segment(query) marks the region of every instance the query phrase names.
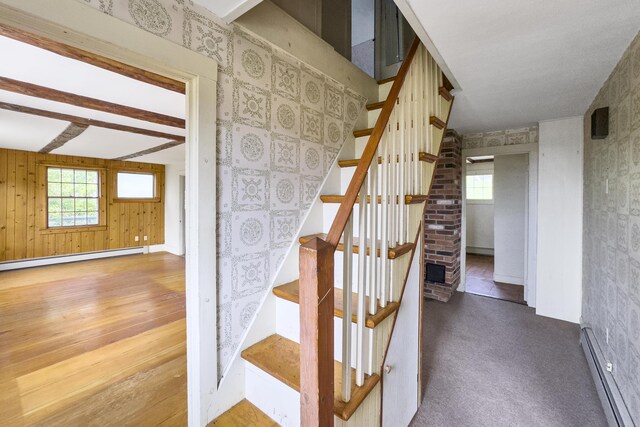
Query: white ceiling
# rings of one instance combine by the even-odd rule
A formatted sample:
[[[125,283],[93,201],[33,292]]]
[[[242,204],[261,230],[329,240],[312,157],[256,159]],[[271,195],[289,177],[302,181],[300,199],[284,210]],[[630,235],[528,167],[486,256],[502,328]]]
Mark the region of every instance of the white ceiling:
[[[534,124],[538,121],[584,114],[600,88],[640,28],[640,0],[558,0],[554,1],[508,0],[458,0],[450,3],[437,0],[400,0],[408,3],[462,89],[457,91],[450,126],[461,133],[477,132],[506,129]]]
[[[6,77],[76,94],[184,119],[186,107],[184,95],[133,79],[20,42],[0,36],[0,51],[3,57],[12,59],[8,61],[0,60],[0,76]],[[51,153],[112,159],[168,143],[168,139],[147,136],[92,126],[78,136]],[[68,121],[47,118],[0,109],[0,148],[9,148],[32,151],[39,151],[53,140],[69,125]],[[183,136],[186,130],[67,104],[0,90],[0,102],[8,103],[91,119]],[[184,151],[172,150],[169,154],[155,156],[164,163],[184,163]],[[142,161],[141,157],[130,161]]]
[[[46,50],[5,37],[0,37],[0,51],[3,57],[12,59],[0,61],[0,76],[31,83],[50,88],[73,93],[114,103],[138,108],[171,116],[184,118],[185,110],[184,95],[149,84],[79,61],[67,58]]]
[[[78,136],[69,141],[61,147],[52,152],[57,154],[110,159],[116,158],[131,154],[135,152],[144,150],[169,142],[169,140],[143,135],[96,127],[91,126]],[[138,158],[134,158],[133,161],[139,161]],[[99,143],[103,141],[108,141],[108,143]]]
[[[185,145],[183,144],[166,149],[152,153],[137,157],[133,160],[140,162],[163,164],[184,164],[185,155]]]
[[[194,3],[204,7],[227,22],[230,22],[236,19],[244,13],[262,2],[262,0],[194,0]]]

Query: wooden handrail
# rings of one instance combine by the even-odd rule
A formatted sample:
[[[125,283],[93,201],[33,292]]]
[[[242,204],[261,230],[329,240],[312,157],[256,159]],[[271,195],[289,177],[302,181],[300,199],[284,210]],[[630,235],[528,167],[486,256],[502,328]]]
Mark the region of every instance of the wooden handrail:
[[[346,192],[344,199],[340,206],[327,236],[326,240],[332,247],[337,247],[355,203],[359,192],[364,182],[371,163],[377,152],[378,146],[383,135],[411,64],[421,42],[417,36],[413,42],[400,68],[378,118]]]

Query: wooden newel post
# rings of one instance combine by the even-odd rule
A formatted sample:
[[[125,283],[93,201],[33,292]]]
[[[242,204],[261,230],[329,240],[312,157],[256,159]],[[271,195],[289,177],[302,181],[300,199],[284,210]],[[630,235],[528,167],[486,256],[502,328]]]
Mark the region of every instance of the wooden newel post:
[[[334,410],[334,265],[334,247],[320,238],[315,238],[300,247],[300,275],[299,279],[300,291],[300,370],[301,425],[305,427],[333,426]]]

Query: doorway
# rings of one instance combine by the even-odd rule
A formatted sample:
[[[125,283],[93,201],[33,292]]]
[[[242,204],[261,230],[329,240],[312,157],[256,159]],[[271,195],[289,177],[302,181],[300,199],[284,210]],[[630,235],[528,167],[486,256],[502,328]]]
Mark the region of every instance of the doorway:
[[[462,261],[463,274],[462,281],[465,292],[527,305],[535,297],[535,285],[531,282],[530,269],[531,235],[535,221],[531,221],[530,207],[535,178],[531,176],[531,154],[527,151],[514,153],[511,147],[494,147],[476,155],[464,155],[463,178],[463,216],[462,235],[463,252]]]
[[[187,336],[187,362],[189,397],[189,425],[203,425],[208,421],[207,408],[212,406],[217,391],[216,380],[216,288],[209,283],[215,283],[215,233],[210,239],[198,239],[203,230],[215,230],[215,218],[207,214],[215,210],[215,185],[215,152],[215,121],[209,120],[215,108],[216,92],[217,64],[210,59],[169,42],[72,0],[61,0],[55,4],[27,1],[4,0],[0,5],[0,25],[4,28],[40,37],[88,52],[90,58],[98,58],[104,66],[113,66],[114,61],[186,83],[186,93],[188,100],[185,142],[187,180],[188,208],[187,246],[191,255],[186,260],[186,314],[189,332]]]

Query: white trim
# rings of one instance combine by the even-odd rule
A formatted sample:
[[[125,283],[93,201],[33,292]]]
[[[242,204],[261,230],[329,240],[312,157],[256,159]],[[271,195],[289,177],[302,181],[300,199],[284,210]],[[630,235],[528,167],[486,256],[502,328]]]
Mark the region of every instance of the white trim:
[[[221,18],[227,23],[230,23],[237,19],[245,13],[262,2],[264,0],[244,0],[243,2],[233,8],[225,15]]]
[[[209,412],[216,398],[217,358],[216,290],[216,237],[215,228],[216,194],[215,153],[216,125],[215,120],[217,63],[209,58],[98,11],[75,0],[0,0],[0,22],[70,45],[185,82],[187,86],[186,94],[188,103],[186,148],[187,154],[187,244],[186,281],[188,424],[192,427],[205,425],[210,421]]]
[[[466,253],[488,256],[494,256],[494,249],[492,248],[469,247],[468,247],[466,247]]]
[[[394,0],[398,8],[417,35],[440,67],[442,71],[456,90],[461,90],[462,88],[447,65],[444,59],[438,50],[407,0]]]
[[[167,248],[165,244],[160,244],[156,245],[150,245],[145,247],[146,253],[150,253],[167,252]]]
[[[89,252],[85,253],[48,257],[36,258],[14,261],[0,262],[0,271],[5,271],[28,268],[75,262],[89,260],[123,256],[137,254],[141,254],[145,253],[145,247],[137,247],[135,248],[120,249],[105,251]]]
[[[536,307],[536,294],[537,282],[536,271],[537,261],[536,257],[537,245],[538,166],[538,143],[466,149],[462,149],[462,177],[466,176],[467,165],[465,159],[472,156],[492,155],[529,154],[528,194],[527,205],[527,232],[525,236],[525,274],[524,278],[525,300],[530,307]],[[466,249],[466,211],[467,207],[466,192],[466,179],[462,179],[462,216],[461,247]],[[461,276],[461,281],[458,291],[465,291],[466,273],[466,251],[462,249],[460,262]]]
[[[515,285],[519,285],[524,286],[524,278],[520,277],[505,275],[494,274],[493,277],[493,281],[496,282]]]

